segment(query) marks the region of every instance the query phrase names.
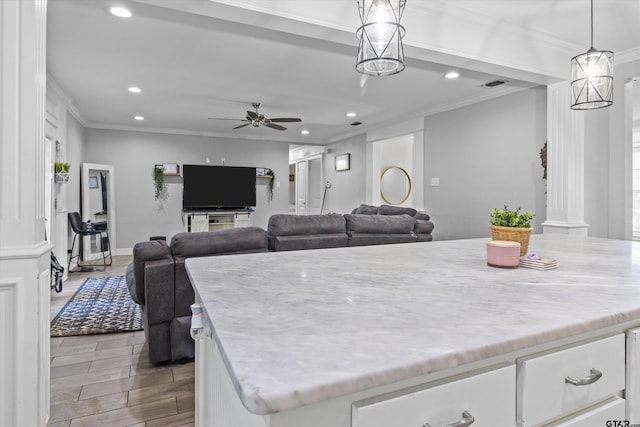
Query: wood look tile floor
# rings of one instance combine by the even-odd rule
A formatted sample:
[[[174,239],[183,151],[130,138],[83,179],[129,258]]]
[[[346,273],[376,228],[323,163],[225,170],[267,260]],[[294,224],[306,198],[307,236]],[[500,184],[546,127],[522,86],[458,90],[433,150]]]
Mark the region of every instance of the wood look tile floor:
[[[139,427],[194,426],[194,363],[156,366],[148,362],[144,331],[137,332],[51,338],[51,394],[49,427],[101,426],[108,427],[131,426]],[[70,273],[61,293],[51,292],[51,302],[50,319],[54,317],[85,280],[91,277],[125,275],[126,266],[131,262],[131,256],[114,256],[113,265],[102,272]]]

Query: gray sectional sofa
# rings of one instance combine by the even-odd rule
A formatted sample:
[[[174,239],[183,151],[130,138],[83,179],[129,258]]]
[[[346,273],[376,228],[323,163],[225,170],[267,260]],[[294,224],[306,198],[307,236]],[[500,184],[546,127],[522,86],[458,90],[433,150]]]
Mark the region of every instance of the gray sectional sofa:
[[[133,261],[127,268],[126,279],[131,297],[141,308],[149,359],[152,363],[175,362],[194,359],[194,341],[190,338],[191,306],[196,299],[185,268],[185,259],[193,257],[274,251],[283,251],[413,242],[430,240],[433,226],[428,217],[407,208],[377,207],[362,205],[351,214],[305,215],[273,215],[269,220],[267,231],[257,227],[238,228],[213,232],[177,233],[168,245],[163,239],[137,243],[133,250]]]
[[[295,215],[279,214],[271,216],[269,220],[267,230],[269,250],[274,251],[282,251],[382,244],[432,241],[431,233],[434,227],[427,214],[418,212],[414,209],[384,205],[380,206],[361,205],[350,214],[306,215]]]
[[[209,233],[177,233],[171,240],[170,246],[165,240],[155,240],[137,243],[133,250],[133,262],[127,267],[126,280],[131,297],[141,307],[144,331],[148,349],[149,360],[153,363],[176,362],[193,359],[194,355],[194,341],[190,338],[191,307],[195,300],[194,292],[185,269],[185,259],[193,257],[245,253],[267,252],[267,242],[266,231],[257,227],[245,227]]]

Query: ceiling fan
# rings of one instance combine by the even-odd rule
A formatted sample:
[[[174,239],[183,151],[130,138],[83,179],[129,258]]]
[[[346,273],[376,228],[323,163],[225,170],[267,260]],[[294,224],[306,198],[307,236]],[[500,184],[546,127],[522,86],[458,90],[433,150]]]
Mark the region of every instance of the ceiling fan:
[[[248,122],[232,128],[235,130],[250,125],[257,127],[263,126],[282,131],[286,130],[287,128],[281,125],[275,123],[292,122],[301,122],[301,118],[267,118],[267,116],[259,112],[260,102],[253,102],[252,105],[255,109],[255,113],[254,111],[247,110],[247,114],[245,119],[230,119],[208,118],[214,120],[236,120]]]

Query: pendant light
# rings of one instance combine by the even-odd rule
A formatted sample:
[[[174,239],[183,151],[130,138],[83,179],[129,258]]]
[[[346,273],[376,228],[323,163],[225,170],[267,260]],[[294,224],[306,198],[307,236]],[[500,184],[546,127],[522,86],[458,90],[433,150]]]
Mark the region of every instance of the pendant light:
[[[591,0],[591,48],[586,52],[571,59],[571,81],[572,101],[571,108],[577,110],[587,110],[607,107],[613,104],[613,52],[607,51],[597,50],[593,48],[593,0]]]
[[[405,6],[406,0],[358,0],[358,4],[361,26],[357,29],[356,34],[359,40],[356,69],[360,73],[376,76],[392,75],[401,72],[405,67],[402,40],[406,31],[400,23]]]

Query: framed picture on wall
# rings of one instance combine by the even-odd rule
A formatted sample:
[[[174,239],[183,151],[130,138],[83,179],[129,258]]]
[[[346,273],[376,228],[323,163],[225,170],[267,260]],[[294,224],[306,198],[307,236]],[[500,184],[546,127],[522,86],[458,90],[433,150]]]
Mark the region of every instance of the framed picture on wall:
[[[345,171],[350,169],[350,153],[345,153],[347,154],[336,155],[335,160],[335,170],[338,171]]]
[[[89,182],[89,188],[91,189],[95,189],[99,188],[98,185],[98,177],[96,176],[90,176],[89,179],[88,184]]]

